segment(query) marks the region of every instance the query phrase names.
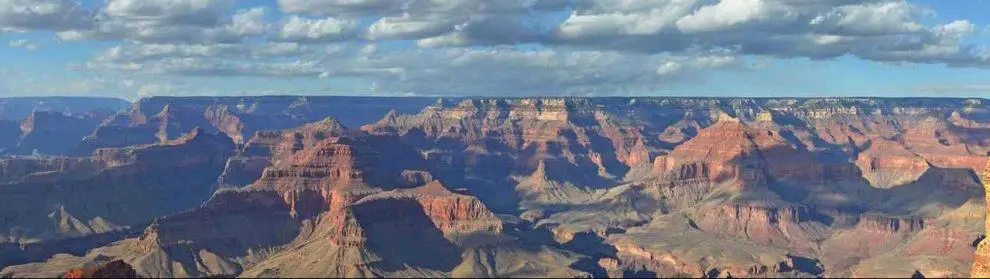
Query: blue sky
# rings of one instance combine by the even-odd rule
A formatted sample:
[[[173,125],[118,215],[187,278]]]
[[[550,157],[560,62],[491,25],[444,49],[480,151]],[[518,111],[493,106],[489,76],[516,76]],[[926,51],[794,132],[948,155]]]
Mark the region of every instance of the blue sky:
[[[0,85],[0,96],[79,95],[135,98],[152,95],[254,95],[258,94],[484,96],[550,95],[589,96],[883,96],[990,97],[990,0],[959,1],[823,0],[806,1],[764,0],[508,0],[496,2],[480,0],[361,0],[355,1],[315,0],[243,1],[221,0],[0,0]]]

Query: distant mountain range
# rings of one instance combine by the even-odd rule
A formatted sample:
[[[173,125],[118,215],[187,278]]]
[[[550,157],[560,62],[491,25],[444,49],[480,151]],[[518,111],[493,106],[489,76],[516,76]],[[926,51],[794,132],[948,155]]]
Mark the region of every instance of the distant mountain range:
[[[939,98],[674,98],[652,97],[571,98],[426,98],[261,96],[253,97],[149,97],[133,103],[110,98],[0,98],[0,277],[95,276],[99,274],[134,274],[144,277],[674,277],[962,277],[987,274],[990,250],[980,243],[986,233],[986,201],[981,179],[990,157],[990,100]]]

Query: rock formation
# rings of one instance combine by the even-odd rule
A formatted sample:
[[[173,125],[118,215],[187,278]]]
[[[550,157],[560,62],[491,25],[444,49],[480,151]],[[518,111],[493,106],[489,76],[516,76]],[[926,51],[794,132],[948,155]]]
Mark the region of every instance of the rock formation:
[[[979,243],[976,250],[975,257],[971,273],[971,277],[976,278],[983,278],[990,277],[990,248],[984,237]],[[985,169],[981,174],[984,189],[989,193],[985,196],[990,197],[990,162],[988,162]],[[990,220],[985,222],[985,229],[986,233],[990,233]],[[987,202],[987,212],[990,212],[990,202]]]
[[[25,243],[99,233],[149,222],[154,218],[192,208],[209,198],[213,190],[212,185],[234,147],[226,135],[213,135],[196,128],[185,137],[159,144],[118,149],[102,149],[87,158],[35,159],[7,159],[0,161],[5,184],[0,187],[0,215],[4,221],[0,222],[0,234],[4,242]]]
[[[244,144],[258,131],[288,129],[328,117],[333,116],[345,123],[357,126],[379,118],[387,112],[394,109],[405,111],[416,109],[428,103],[430,99],[410,98],[315,97],[262,96],[258,97],[150,97],[139,100],[128,110],[119,114],[99,127],[81,143],[70,151],[70,155],[85,155],[98,148],[111,147],[121,147],[137,144],[148,144],[176,138],[193,127],[201,127],[210,132],[220,131],[230,136],[235,143]]]
[[[99,266],[88,268],[82,268],[72,269],[62,276],[62,278],[137,278],[137,275],[133,268],[128,264],[121,260],[117,260]]]
[[[68,115],[82,115],[87,113],[96,111],[113,113],[126,108],[131,105],[128,101],[116,98],[94,97],[7,97],[0,99],[0,119],[17,121],[24,119],[36,111],[46,111],[55,112]]]
[[[0,158],[0,224],[5,242],[0,243],[0,276],[59,276],[68,270],[119,260],[132,266],[139,277],[472,277],[593,276],[788,277],[981,276],[987,257],[979,237],[985,234],[986,196],[979,178],[990,150],[990,113],[983,100],[844,98],[796,99],[698,98],[526,98],[390,99],[378,106],[374,98],[296,97],[146,98],[98,126],[75,150],[77,157]]]
[[[17,144],[2,152],[7,155],[30,155],[34,154],[61,155],[80,142],[110,115],[99,112],[94,112],[77,116],[48,111],[34,111],[20,123],[21,134]]]

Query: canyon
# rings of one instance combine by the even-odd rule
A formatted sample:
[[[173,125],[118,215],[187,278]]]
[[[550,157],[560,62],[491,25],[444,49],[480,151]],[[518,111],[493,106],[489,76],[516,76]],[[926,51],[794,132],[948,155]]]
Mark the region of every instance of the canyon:
[[[152,277],[944,277],[990,277],[990,246],[983,241],[989,228],[985,186],[990,176],[990,100],[946,98],[683,98],[652,97],[548,98],[422,98],[275,96],[240,97],[147,97],[130,104],[122,100],[70,98],[33,101],[0,99],[0,277],[93,277],[107,273]]]

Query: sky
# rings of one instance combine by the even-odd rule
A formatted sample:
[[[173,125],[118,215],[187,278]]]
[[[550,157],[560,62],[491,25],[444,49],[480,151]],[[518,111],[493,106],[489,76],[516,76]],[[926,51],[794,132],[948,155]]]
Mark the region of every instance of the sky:
[[[388,96],[696,96],[807,97],[873,96],[890,97],[990,97],[990,0],[400,0],[0,0],[0,96],[109,96],[131,99],[159,95],[212,95],[229,96],[278,94]]]

